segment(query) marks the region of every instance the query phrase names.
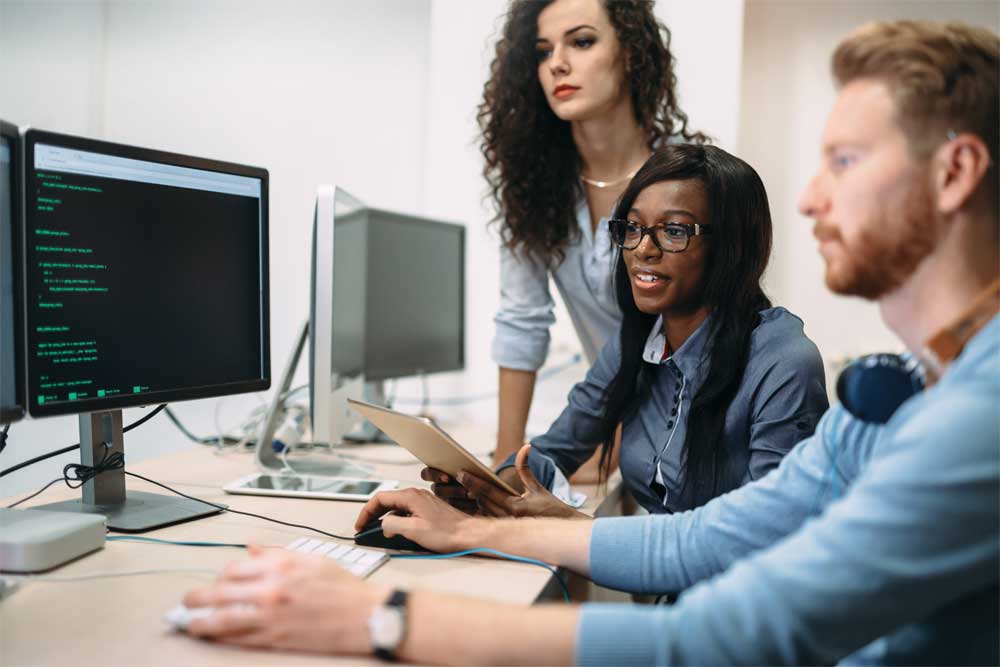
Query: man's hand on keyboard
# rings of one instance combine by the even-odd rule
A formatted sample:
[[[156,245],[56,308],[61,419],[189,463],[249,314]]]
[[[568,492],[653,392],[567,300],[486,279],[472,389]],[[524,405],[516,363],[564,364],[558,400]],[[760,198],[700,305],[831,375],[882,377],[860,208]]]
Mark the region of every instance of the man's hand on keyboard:
[[[188,633],[222,642],[244,646],[282,648],[342,654],[369,654],[371,650],[368,635],[367,620],[375,608],[386,600],[390,592],[389,588],[368,583],[354,576],[324,556],[295,554],[286,550],[250,547],[250,557],[228,565],[212,585],[191,591],[182,600],[187,608],[216,607],[215,614],[189,622]]]
[[[431,550],[443,553],[481,546],[478,542],[481,531],[476,529],[487,519],[471,516],[455,508],[428,491],[422,489],[410,488],[397,491],[378,492],[362,509],[356,521],[355,528],[359,530],[374,519],[384,515],[382,522],[382,533],[388,537],[398,534],[410,539]]]

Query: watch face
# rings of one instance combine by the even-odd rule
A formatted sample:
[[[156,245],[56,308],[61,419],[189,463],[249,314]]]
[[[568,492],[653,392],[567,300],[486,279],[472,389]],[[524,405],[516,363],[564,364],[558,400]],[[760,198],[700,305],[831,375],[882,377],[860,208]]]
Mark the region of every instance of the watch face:
[[[372,646],[381,649],[394,650],[402,640],[405,624],[404,611],[396,607],[381,606],[375,610],[369,620],[369,628]]]

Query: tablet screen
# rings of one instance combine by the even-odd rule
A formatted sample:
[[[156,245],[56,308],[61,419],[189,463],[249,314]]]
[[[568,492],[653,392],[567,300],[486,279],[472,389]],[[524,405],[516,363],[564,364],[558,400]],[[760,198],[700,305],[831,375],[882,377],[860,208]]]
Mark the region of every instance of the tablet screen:
[[[245,481],[240,485],[245,488],[265,490],[290,491],[309,493],[330,493],[354,495],[369,495],[378,489],[380,481],[328,479],[313,477],[260,475],[255,478]]]

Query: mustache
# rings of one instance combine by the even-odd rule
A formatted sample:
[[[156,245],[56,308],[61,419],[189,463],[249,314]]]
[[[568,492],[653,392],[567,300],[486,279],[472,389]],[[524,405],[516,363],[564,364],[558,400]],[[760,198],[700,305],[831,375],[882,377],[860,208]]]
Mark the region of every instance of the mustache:
[[[814,224],[813,233],[814,237],[819,241],[829,241],[840,240],[841,236],[839,230],[836,226],[819,221]]]

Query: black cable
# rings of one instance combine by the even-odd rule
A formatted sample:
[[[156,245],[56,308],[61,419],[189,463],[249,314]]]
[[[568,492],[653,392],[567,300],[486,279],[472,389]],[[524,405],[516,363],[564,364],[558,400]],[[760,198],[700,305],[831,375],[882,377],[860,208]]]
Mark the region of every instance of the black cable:
[[[8,433],[10,427],[10,423],[8,423],[3,425],[3,429],[0,432],[0,453],[2,453],[5,448],[7,443]]]
[[[17,471],[33,464],[61,454],[73,451],[79,448],[80,444],[74,444],[76,445],[69,446],[22,462],[0,472],[0,478]]]
[[[286,522],[261,515],[237,510],[202,499],[185,494],[164,484],[155,481],[138,474],[126,471],[125,474],[142,480],[160,487],[184,498],[212,506],[222,511],[232,513],[248,516],[290,527],[298,528],[315,532],[333,538],[353,542],[354,538],[337,535],[320,529],[305,525]]]
[[[80,444],[78,443],[73,445],[32,458],[4,470],[0,471],[0,478],[41,461],[69,452],[79,449]],[[161,404],[148,414],[124,428],[123,427],[123,434],[141,425],[153,417],[166,407],[166,404]]]
[[[39,495],[56,483],[65,480],[61,477],[51,481],[39,490],[24,498],[12,504],[7,506],[8,509],[13,508]]]
[[[64,477],[54,480],[38,491],[7,507],[12,508],[37,496],[57,482],[65,481],[70,488],[78,488],[86,481],[103,472],[124,467],[124,458],[119,451],[109,457],[106,452],[101,462],[95,467],[86,466],[82,464],[68,464],[64,469]],[[340,540],[353,541],[353,537],[340,536],[314,527],[282,521],[261,515],[237,510],[205,500],[191,496],[141,475],[126,470],[124,474],[140,479],[148,483],[153,484],[184,498],[214,507],[222,511],[256,518],[286,526],[307,530]],[[71,482],[79,482],[75,487]]]
[[[50,482],[38,491],[6,507],[13,508],[37,496],[59,481],[64,481],[69,488],[78,489],[86,482],[100,474],[107,471],[123,468],[125,463],[123,454],[119,451],[109,455],[110,449],[105,448],[101,459],[95,467],[77,463],[66,464],[63,469],[63,476]]]
[[[237,444],[243,441],[241,439],[231,436],[226,435],[219,437],[200,437],[195,435],[184,426],[168,406],[165,410],[165,414],[178,429],[190,440],[198,444],[210,444],[214,445],[220,441],[224,444]]]

